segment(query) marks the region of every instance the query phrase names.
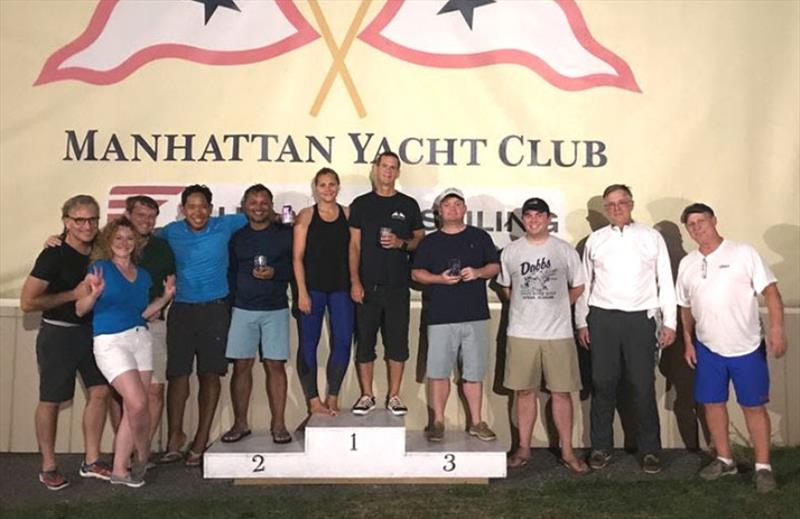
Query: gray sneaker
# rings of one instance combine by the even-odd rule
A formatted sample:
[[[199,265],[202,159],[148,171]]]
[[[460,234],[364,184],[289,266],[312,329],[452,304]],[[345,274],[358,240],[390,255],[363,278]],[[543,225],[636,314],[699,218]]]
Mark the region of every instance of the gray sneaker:
[[[132,480],[144,480],[145,475],[148,468],[148,462],[143,462],[133,461],[131,464],[130,472]]]
[[[725,476],[734,475],[738,473],[738,470],[735,462],[728,464],[716,457],[715,459],[699,471],[699,475],[703,480],[712,481]]]
[[[112,474],[110,478],[110,483],[113,485],[123,485],[132,488],[139,488],[145,484],[145,481],[142,479],[136,479],[132,477],[130,473],[123,476],[119,476]]]
[[[376,407],[375,396],[366,395],[362,395],[357,402],[353,405],[352,409],[352,413],[356,415],[362,416],[367,414]]]
[[[387,399],[386,407],[393,415],[398,416],[403,416],[407,414],[408,410],[407,406],[403,403],[399,396],[393,396]]]
[[[777,488],[777,484],[772,471],[766,469],[756,470],[753,479],[757,493],[767,493]]]
[[[445,428],[443,422],[434,422],[429,428],[426,435],[428,441],[433,442],[439,442],[443,441]]]
[[[600,470],[606,467],[611,459],[612,456],[610,452],[600,449],[595,449],[591,451],[589,459],[589,463],[590,467],[594,470]]]
[[[491,441],[496,440],[496,434],[489,428],[487,422],[482,421],[474,425],[469,428],[468,433],[472,436],[474,436],[481,440],[486,441]]]

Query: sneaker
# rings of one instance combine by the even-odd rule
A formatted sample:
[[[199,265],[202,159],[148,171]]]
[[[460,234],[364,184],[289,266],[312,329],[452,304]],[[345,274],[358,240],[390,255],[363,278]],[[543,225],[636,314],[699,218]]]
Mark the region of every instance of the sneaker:
[[[112,474],[110,477],[110,483],[113,485],[123,485],[132,488],[139,488],[145,484],[144,479],[135,478],[129,473],[123,476],[119,476]]]
[[[487,426],[489,425],[485,422],[482,421],[472,426],[468,429],[468,433],[472,436],[474,436],[481,440],[486,441],[492,441],[496,439],[496,434]]]
[[[724,476],[734,475],[738,473],[737,465],[734,463],[727,464],[718,458],[715,459],[699,471],[699,475],[702,479],[710,481],[718,479]]]
[[[111,476],[111,467],[104,462],[98,460],[89,464],[83,462],[81,465],[79,471],[79,476],[86,478],[94,478],[106,481],[110,480]]]
[[[367,414],[376,407],[375,397],[367,395],[362,395],[357,402],[353,405],[352,409],[352,413],[356,415],[365,415]]]
[[[429,442],[439,442],[443,441],[445,428],[443,422],[434,422],[429,428],[426,435]]]
[[[650,474],[656,474],[660,473],[663,469],[662,463],[660,459],[657,455],[653,454],[645,454],[642,460],[642,468],[645,473]]]
[[[56,469],[49,471],[40,471],[38,477],[40,482],[45,485],[47,489],[55,491],[61,490],[69,485],[69,481]]]
[[[758,493],[767,493],[773,490],[777,487],[777,484],[772,471],[766,469],[762,469],[756,471],[753,477],[753,482]]]
[[[611,453],[605,450],[600,449],[592,450],[589,459],[589,463],[590,467],[594,470],[600,470],[606,467],[610,461],[612,457]]]
[[[408,409],[403,403],[399,396],[392,396],[387,400],[386,407],[390,412],[396,416],[402,416],[407,414]]]
[[[134,480],[143,480],[146,473],[147,469],[148,462],[142,462],[134,461],[131,465],[130,470],[131,478]]]

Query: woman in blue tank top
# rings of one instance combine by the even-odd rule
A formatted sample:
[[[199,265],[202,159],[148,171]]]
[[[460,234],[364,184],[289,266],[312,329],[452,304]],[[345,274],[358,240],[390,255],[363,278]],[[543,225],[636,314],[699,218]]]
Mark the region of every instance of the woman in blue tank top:
[[[123,413],[114,441],[114,458],[111,483],[137,488],[144,484],[144,472],[150,451],[149,434],[148,390],[153,368],[152,339],[146,325],[148,319],[155,316],[175,294],[174,276],[168,276],[164,283],[164,294],[148,304],[151,278],[147,271],[136,266],[134,261],[141,249],[141,239],[128,219],[121,218],[108,223],[99,234],[92,253],[93,263],[85,280],[88,293],[76,301],[76,313],[81,316],[93,311],[94,354],[99,369],[121,397]],[[128,467],[134,450],[137,454],[129,472]]]
[[[298,361],[299,375],[311,413],[333,415],[339,411],[338,394],[349,363],[354,321],[354,305],[350,297],[350,286],[348,257],[349,243],[348,208],[340,206],[337,201],[340,185],[338,174],[330,168],[323,168],[316,173],[313,182],[314,195],[317,201],[316,205],[304,209],[298,214],[294,227],[293,256],[293,267],[298,289],[299,331],[300,339]],[[327,397],[321,398],[317,384],[317,350],[326,308],[329,313],[330,333],[332,350],[327,363]]]

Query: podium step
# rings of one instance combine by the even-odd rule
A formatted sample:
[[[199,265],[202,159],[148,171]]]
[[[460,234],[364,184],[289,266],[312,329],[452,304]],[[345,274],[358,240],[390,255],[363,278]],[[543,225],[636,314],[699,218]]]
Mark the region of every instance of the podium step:
[[[428,442],[422,431],[406,431],[403,418],[394,416],[383,410],[377,410],[362,418],[348,413],[333,417],[312,416],[304,429],[294,433],[292,443],[281,445],[274,444],[267,432],[258,432],[237,443],[229,444],[217,442],[204,454],[204,477],[234,479],[281,479],[315,481],[336,480],[349,481],[386,479],[470,481],[506,477],[506,456],[504,447],[498,442],[484,442],[461,431],[446,431],[444,442],[436,443]]]

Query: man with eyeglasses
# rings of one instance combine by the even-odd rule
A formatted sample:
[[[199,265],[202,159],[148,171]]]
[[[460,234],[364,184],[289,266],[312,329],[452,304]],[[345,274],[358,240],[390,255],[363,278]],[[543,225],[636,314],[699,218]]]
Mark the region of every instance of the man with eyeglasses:
[[[623,184],[613,184],[605,189],[603,196],[605,209],[610,225],[593,232],[587,240],[583,260],[588,282],[586,290],[576,302],[575,317],[579,343],[590,351],[592,368],[591,437],[592,449],[589,460],[590,466],[597,471],[609,463],[613,446],[613,422],[617,401],[617,390],[622,374],[632,390],[636,429],[636,439],[644,473],[654,474],[662,471],[660,427],[655,395],[655,367],[657,349],[671,345],[675,339],[677,312],[671,267],[666,245],[661,235],[652,228],[633,221],[632,214],[634,203],[630,188]]]
[[[754,448],[755,460],[754,484],[758,492],[765,493],[776,488],[769,455],[771,423],[765,405],[769,399],[769,379],[767,352],[777,358],[783,356],[787,348],[782,301],[775,276],[755,249],[748,245],[724,239],[717,231],[714,211],[706,204],[696,203],[685,207],[680,219],[699,248],[682,259],[679,268],[676,288],[686,346],[684,358],[696,372],[694,399],[702,405],[717,457],[698,473],[703,479],[714,480],[739,473],[733,457],[728,436],[728,421],[727,405],[729,384],[732,380]],[[764,340],[759,316],[757,296],[764,295],[769,320]]]
[[[98,233],[99,207],[94,198],[88,195],[77,195],[66,201],[61,209],[64,229],[60,246],[48,247],[41,251],[31,272],[21,290],[20,307],[25,312],[42,311],[42,324],[37,336],[36,353],[40,377],[39,400],[35,414],[36,437],[43,458],[38,480],[50,490],[60,490],[70,484],[57,467],[55,456],[55,443],[60,403],[71,401],[74,395],[76,372],[80,372],[87,394],[83,418],[85,457],[79,469],[80,477],[110,480],[110,467],[100,460],[100,446],[110,391],[106,380],[97,367],[93,353],[92,313],[78,317],[75,311],[75,301],[86,293],[85,278],[94,239]]]

